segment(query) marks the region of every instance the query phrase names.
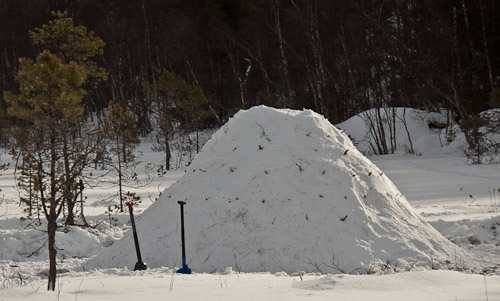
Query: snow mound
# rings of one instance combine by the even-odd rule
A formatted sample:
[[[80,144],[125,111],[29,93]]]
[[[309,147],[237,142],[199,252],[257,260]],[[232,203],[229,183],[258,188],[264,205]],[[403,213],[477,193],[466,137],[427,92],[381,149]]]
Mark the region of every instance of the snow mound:
[[[420,217],[394,185],[377,167],[357,150],[348,137],[321,116],[311,111],[280,110],[259,106],[238,113],[214,135],[197,156],[183,177],[164,192],[162,197],[147,209],[136,221],[143,260],[151,267],[168,266],[181,266],[180,243],[180,210],[177,201],[184,200],[187,260],[188,265],[194,272],[223,272],[227,266],[243,272],[282,271],[290,273],[301,271],[329,273],[358,271],[389,261],[400,266],[411,265],[436,267],[436,262],[468,257],[467,253],[450,242]],[[131,269],[137,260],[132,236],[129,232],[124,238],[87,262],[85,268],[127,266]]]

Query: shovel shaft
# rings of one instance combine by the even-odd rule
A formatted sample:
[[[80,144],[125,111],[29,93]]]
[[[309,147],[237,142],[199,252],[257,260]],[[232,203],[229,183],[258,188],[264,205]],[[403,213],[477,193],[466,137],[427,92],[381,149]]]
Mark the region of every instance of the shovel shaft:
[[[135,246],[138,262],[142,262],[142,259],[140,251],[137,233],[135,223],[133,212],[133,207],[131,206],[129,206],[129,210],[132,228],[133,232],[133,235]]]
[[[191,274],[191,270],[187,265],[186,260],[185,241],[184,220],[183,206],[186,204],[184,201],[178,201],[179,206],[180,204],[181,224],[181,232],[182,252],[182,268],[177,271],[179,273],[187,274]]]
[[[181,234],[182,248],[183,266],[185,266],[185,258],[186,254],[185,249],[185,239],[184,220],[183,207],[185,203],[180,201],[179,202],[180,206],[181,220]]]

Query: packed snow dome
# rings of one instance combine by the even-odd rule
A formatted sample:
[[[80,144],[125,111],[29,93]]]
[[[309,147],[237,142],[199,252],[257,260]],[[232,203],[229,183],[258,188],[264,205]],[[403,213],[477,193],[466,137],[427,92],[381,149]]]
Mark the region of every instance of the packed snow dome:
[[[388,262],[395,266],[437,266],[442,262],[468,257],[468,253],[450,242],[414,212],[407,201],[387,176],[357,150],[348,137],[321,116],[311,111],[279,110],[262,106],[239,112],[222,127],[203,148],[178,182],[164,191],[163,195],[140,216],[136,222],[143,260],[151,267],[168,266],[181,266],[180,241],[180,210],[177,201],[184,200],[187,264],[195,272],[222,272],[228,267],[245,272],[317,272],[328,273],[366,271]],[[133,267],[137,260],[132,236],[129,232],[125,237],[85,264],[85,268],[104,267]]]

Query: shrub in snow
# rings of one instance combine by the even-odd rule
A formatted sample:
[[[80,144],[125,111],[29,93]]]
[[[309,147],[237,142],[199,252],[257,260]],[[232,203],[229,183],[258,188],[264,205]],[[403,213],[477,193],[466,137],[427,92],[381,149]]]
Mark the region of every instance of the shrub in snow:
[[[464,131],[468,145],[464,152],[469,161],[474,164],[490,163],[494,163],[498,162],[498,156],[500,151],[499,134],[498,134],[500,127],[500,109],[495,109],[493,110],[489,110],[465,120],[462,121],[461,126]]]

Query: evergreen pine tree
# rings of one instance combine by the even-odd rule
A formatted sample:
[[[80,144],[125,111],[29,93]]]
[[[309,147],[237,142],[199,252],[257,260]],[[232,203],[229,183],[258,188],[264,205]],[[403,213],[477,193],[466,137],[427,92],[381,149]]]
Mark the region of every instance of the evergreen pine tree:
[[[94,154],[99,148],[102,138],[99,131],[85,126],[84,101],[86,92],[84,86],[89,82],[89,78],[106,79],[106,72],[89,59],[102,52],[103,42],[82,26],[75,27],[72,19],[65,13],[52,13],[56,18],[40,28],[30,31],[30,36],[34,44],[44,49],[34,61],[28,58],[21,58],[16,78],[18,89],[18,93],[4,92],[4,98],[8,106],[7,113],[13,120],[12,132],[14,141],[12,146],[15,152],[30,157],[34,167],[35,188],[48,224],[48,244],[50,264],[48,282],[48,290],[55,290],[56,276],[56,260],[55,235],[57,227],[57,219],[66,203],[68,207],[68,216],[65,224],[74,224],[73,208],[76,202],[78,182],[87,166],[92,162]]]
[[[154,116],[158,125],[159,129],[156,136],[157,140],[156,149],[165,152],[165,168],[170,171],[171,163],[172,141],[175,136],[186,135],[192,132],[196,132],[196,151],[199,151],[198,131],[201,129],[203,121],[215,117],[213,113],[209,108],[209,101],[199,86],[195,83],[188,83],[174,73],[167,70],[164,70],[161,76],[156,80],[154,84],[145,83],[144,86],[150,93],[154,95]]]
[[[31,156],[35,162],[40,200],[48,223],[48,244],[50,265],[48,281],[48,290],[55,290],[56,272],[56,260],[55,235],[57,227],[57,219],[61,212],[65,193],[65,178],[61,153],[65,138],[83,114],[82,102],[85,92],[81,87],[87,78],[86,69],[75,63],[64,64],[60,59],[49,51],[45,50],[37,57],[36,61],[29,59],[21,59],[19,71],[16,78],[19,85],[19,91],[17,95],[7,92],[3,94],[9,106],[8,114],[17,120],[14,130],[15,148],[22,153]]]
[[[86,72],[86,81],[81,85],[84,89],[91,82],[96,83],[101,80],[107,79],[107,73],[105,69],[98,66],[96,62],[92,60],[95,56],[102,54],[105,43],[91,31],[84,26],[75,26],[73,19],[65,12],[52,12],[53,19],[46,24],[29,32],[30,37],[35,45],[50,52],[56,56],[65,64],[76,64]],[[74,210],[78,195],[79,180],[82,176],[82,172],[88,163],[86,159],[82,160],[79,155],[83,150],[94,149],[96,145],[101,140],[95,130],[86,128],[83,110],[91,105],[84,103],[87,99],[83,97],[80,106],[82,113],[74,123],[68,125],[68,130],[63,138],[62,157],[65,179],[64,188],[65,186],[64,201],[67,206],[67,212],[66,225],[75,225]],[[80,166],[74,164],[75,160],[79,161]],[[87,140],[81,139],[84,136]]]

